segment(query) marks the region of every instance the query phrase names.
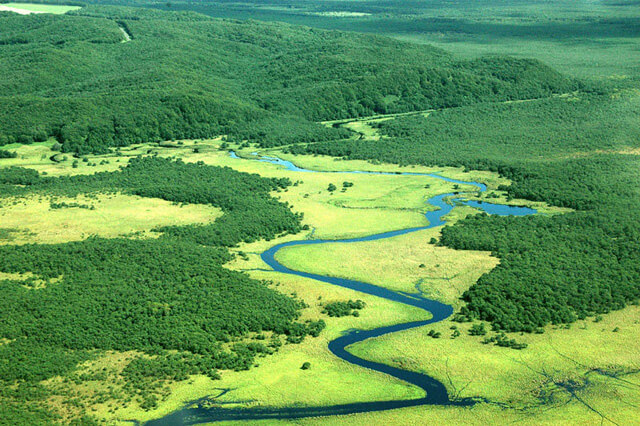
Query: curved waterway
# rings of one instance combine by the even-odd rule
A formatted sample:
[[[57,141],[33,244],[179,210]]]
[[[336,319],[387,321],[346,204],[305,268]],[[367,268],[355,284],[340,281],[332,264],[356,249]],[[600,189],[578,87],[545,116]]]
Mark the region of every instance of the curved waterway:
[[[391,376],[421,388],[427,393],[425,397],[408,400],[376,401],[313,407],[288,407],[226,408],[219,405],[207,406],[208,398],[190,402],[187,407],[158,420],[150,421],[147,425],[189,425],[201,423],[228,420],[288,419],[307,417],[340,415],[378,411],[422,405],[473,405],[473,399],[451,400],[445,386],[439,381],[425,374],[404,370],[380,363],[369,361],[354,355],[345,349],[349,346],[368,339],[441,321],[453,314],[453,308],[449,305],[416,294],[394,291],[368,283],[299,271],[288,268],[277,261],[275,257],[278,251],[286,247],[332,243],[348,243],[380,240],[444,225],[443,217],[451,211],[455,205],[467,205],[480,209],[489,214],[521,216],[535,214],[536,210],[530,208],[466,200],[456,193],[436,195],[427,201],[438,209],[425,213],[429,225],[376,234],[358,238],[335,240],[310,239],[287,242],[273,246],[261,254],[262,260],[275,271],[307,278],[423,309],[433,315],[429,320],[417,321],[381,327],[370,330],[353,330],[329,342],[328,348],[334,355],[347,362]],[[272,163],[283,166],[287,171],[315,173],[349,173],[383,175],[405,175],[430,177],[461,185],[469,185],[475,188],[468,192],[483,192],[488,189],[483,183],[462,181],[444,177],[437,174],[407,172],[403,173],[360,171],[329,171],[325,172],[303,169],[288,161],[272,157],[256,157],[249,160]],[[232,158],[241,159],[235,153],[230,152]]]

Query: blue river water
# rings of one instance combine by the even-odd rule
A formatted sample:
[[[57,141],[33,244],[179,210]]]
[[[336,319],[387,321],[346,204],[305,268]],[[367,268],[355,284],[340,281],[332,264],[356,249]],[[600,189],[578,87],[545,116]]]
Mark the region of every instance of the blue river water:
[[[307,278],[423,309],[433,316],[428,320],[408,322],[369,330],[353,330],[329,342],[328,348],[335,356],[349,363],[383,373],[419,387],[425,391],[426,397],[408,400],[374,401],[329,406],[307,407],[285,407],[229,408],[214,404],[206,406],[207,398],[191,402],[184,408],[160,419],[151,421],[146,425],[186,425],[227,420],[288,419],[309,417],[339,415],[377,411],[422,405],[471,405],[476,401],[472,399],[451,400],[445,386],[437,380],[425,374],[404,370],[387,365],[366,360],[352,354],[345,349],[349,346],[368,339],[441,321],[453,314],[453,308],[449,305],[414,294],[394,291],[364,282],[316,274],[290,269],[278,262],[275,257],[279,250],[286,247],[332,243],[349,243],[379,240],[444,225],[443,217],[457,205],[468,205],[490,214],[520,216],[535,214],[536,210],[530,208],[489,203],[463,199],[457,192],[437,195],[429,199],[428,203],[435,206],[436,210],[424,213],[429,225],[391,231],[357,238],[336,240],[310,239],[287,242],[273,246],[261,254],[261,259],[275,271]],[[478,182],[467,182],[427,173],[401,173],[358,171],[333,171],[323,172],[300,168],[291,162],[277,158],[255,156],[252,160],[276,164],[295,172],[320,173],[345,173],[424,176],[462,185],[469,185],[476,188],[472,192],[483,192],[487,190],[486,185]],[[229,152],[232,158],[241,159],[233,152]]]

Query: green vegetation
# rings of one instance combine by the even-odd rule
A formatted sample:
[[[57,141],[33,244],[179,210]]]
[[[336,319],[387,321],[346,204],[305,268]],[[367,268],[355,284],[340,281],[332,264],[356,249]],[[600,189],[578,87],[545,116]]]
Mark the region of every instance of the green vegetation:
[[[538,216],[525,218],[473,216],[444,229],[440,243],[453,248],[491,251],[501,259],[501,264],[465,293],[464,298],[467,303],[458,316],[461,321],[478,318],[492,322],[498,328],[511,331],[532,331],[549,323],[563,323],[624,307],[640,298],[640,289],[635,285],[640,279],[638,240],[640,230],[637,219],[640,210],[637,169],[640,159],[624,152],[638,147],[639,134],[640,98],[634,91],[621,94],[581,95],[528,102],[466,107],[435,112],[427,116],[401,117],[378,124],[381,133],[388,137],[378,140],[354,140],[291,147],[290,152],[327,154],[352,159],[380,160],[402,164],[448,165],[495,171],[512,180],[513,184],[503,187],[510,197],[542,201],[580,211],[558,216]]]
[[[353,353],[376,361],[433,375],[444,381],[452,395],[460,397],[482,396],[491,402],[463,410],[439,410],[432,407],[400,410],[394,416],[396,420],[417,421],[429,414],[439,422],[456,422],[463,418],[466,423],[508,421],[528,423],[562,423],[569,419],[573,422],[598,423],[603,419],[622,424],[635,419],[635,406],[640,400],[640,392],[635,384],[640,376],[640,367],[633,343],[640,333],[637,317],[640,311],[636,305],[604,316],[605,323],[595,323],[591,320],[580,321],[569,329],[562,327],[547,327],[544,334],[527,334],[511,337],[528,347],[518,351],[491,344],[478,344],[480,338],[463,333],[454,339],[440,338],[436,342],[427,336],[430,327],[446,336],[452,323],[448,321],[419,329],[392,334],[365,342],[350,348]],[[379,421],[393,414],[376,413],[356,416],[353,424],[369,420]],[[620,332],[612,332],[618,326]]]
[[[489,401],[462,410],[448,408],[424,407],[335,418],[348,424],[360,424],[364,422],[419,422],[428,415],[442,423],[459,421],[491,423],[505,420],[527,422],[563,422],[568,416],[574,421],[598,422],[604,416],[618,423],[624,423],[635,417],[635,409],[640,393],[635,385],[640,367],[633,342],[639,335],[638,306],[633,305],[602,316],[599,323],[590,318],[579,321],[571,326],[547,326],[544,334],[508,333],[504,337],[485,323],[476,322],[476,329],[485,329],[486,335],[473,336],[468,333],[473,324],[460,324],[449,320],[410,331],[395,333],[351,346],[349,351],[364,358],[431,375],[444,382],[452,397],[483,397]],[[358,280],[367,279],[377,285],[409,292],[414,283],[425,296],[461,306],[460,295],[475,283],[482,273],[490,270],[499,261],[485,252],[459,251],[426,243],[431,236],[439,233],[440,229],[430,229],[385,240],[348,244],[337,244],[291,248],[278,259],[287,266],[318,273],[327,273],[327,268],[320,259],[336,259],[334,275]],[[316,424],[317,420],[302,420],[295,423]],[[522,350],[510,349],[512,339]],[[427,262],[428,268],[418,268],[419,262]]]
[[[539,59],[559,70],[584,78],[611,79],[627,85],[630,79],[637,80],[640,75],[635,59],[640,42],[638,30],[640,11],[636,0],[605,0],[601,1],[547,0],[461,0],[453,2],[444,0],[411,1],[403,0],[369,0],[351,1],[329,0],[248,0],[200,1],[176,0],[169,3],[140,0],[92,0],[91,3],[135,5],[170,10],[189,10],[218,17],[286,22],[319,28],[343,30],[380,34],[411,42],[438,46],[463,57],[471,58],[489,54],[508,55]]]
[[[259,368],[239,371],[213,369],[221,378],[215,381],[205,375],[212,373],[211,360],[204,362],[200,355],[182,351],[177,355],[149,353],[100,351],[89,354],[91,359],[44,383],[44,393],[79,405],[64,404],[60,410],[72,419],[89,409],[99,418],[118,419],[151,419],[178,408],[186,401],[217,393],[216,388],[235,388],[222,401],[254,399],[278,406],[286,406],[297,402],[330,404],[389,398],[411,398],[420,396],[420,392],[404,383],[348,365],[334,357],[327,349],[327,342],[349,328],[378,326],[425,317],[423,313],[369,296],[330,286],[316,286],[308,280],[259,270],[264,267],[255,254],[288,237],[269,242],[260,240],[231,249],[246,255],[237,257],[227,266],[237,270],[248,270],[254,279],[278,282],[276,289],[287,295],[296,294],[308,306],[297,321],[314,333],[318,330],[317,319],[324,316],[326,328],[317,338],[305,339],[301,344],[280,346],[274,355],[262,359],[262,352],[255,352]],[[321,235],[371,233],[370,229],[390,230],[414,219],[419,225],[424,219],[419,211],[403,211],[403,205],[411,204],[420,205],[432,192],[447,191],[452,187],[435,180],[428,191],[424,191],[424,181],[417,177],[326,174],[308,180],[308,174],[287,172],[272,164],[232,159],[213,142],[184,141],[177,149],[148,145],[123,149],[120,155],[88,156],[88,162],[81,161],[79,169],[72,169],[70,159],[60,163],[40,160],[40,152],[47,153],[42,146],[16,146],[22,161],[51,174],[91,173],[97,170],[85,165],[106,159],[111,163],[96,169],[112,168],[116,158],[126,165],[132,153],[151,151],[160,155],[180,155],[191,164],[182,164],[160,158],[134,159],[125,170],[91,176],[77,175],[61,179],[42,176],[34,178],[31,185],[21,189],[9,188],[17,194],[3,201],[0,211],[24,232],[10,234],[22,242],[42,242],[46,234],[46,223],[60,230],[52,240],[81,239],[82,222],[96,214],[95,223],[88,220],[84,229],[89,233],[112,236],[127,233],[124,218],[132,212],[127,207],[140,212],[132,217],[157,214],[184,215],[178,210],[198,207],[190,204],[181,207],[172,206],[165,201],[133,195],[147,170],[158,175],[154,185],[168,187],[180,194],[190,182],[236,172],[197,164],[201,161],[220,166],[232,166],[244,171],[273,177],[272,182],[281,182],[285,176],[298,183],[280,190],[277,196],[305,214],[305,221]],[[38,292],[62,283],[63,275],[47,280],[36,274],[3,273],[1,277]],[[359,300],[367,304],[359,316],[331,317],[321,313],[324,308],[322,301]],[[337,162],[330,158],[300,157],[301,162],[312,162],[322,168],[398,170],[395,166]],[[266,333],[249,333],[254,339],[232,337],[228,343],[222,342],[223,349],[233,355],[235,343],[262,343],[271,353],[279,345]],[[346,194],[338,192],[332,197],[325,190],[329,182],[342,182],[348,180],[355,183]],[[44,214],[40,228],[32,221],[25,227],[19,220],[29,209]],[[331,204],[336,197],[346,205],[368,198],[370,207],[365,210],[335,207]],[[95,210],[76,208],[49,210],[51,201],[96,206]],[[359,394],[345,397],[348,383],[361,383]],[[174,240],[166,235],[156,241],[141,240],[149,245]],[[108,229],[100,229],[99,214],[107,216]],[[194,211],[190,219],[197,223],[206,211]],[[398,192],[393,202],[385,201],[385,194]],[[75,229],[62,227],[76,216]],[[303,362],[310,362],[313,367],[306,371],[299,370]],[[420,191],[396,191],[409,185]],[[277,338],[280,344],[286,343],[287,335]],[[209,213],[220,220],[219,209]],[[193,153],[192,146],[200,146],[200,153]],[[371,218],[364,223],[361,219],[363,213]],[[123,221],[109,221],[121,214]],[[240,187],[230,193],[241,196]],[[82,191],[101,191],[96,196]],[[172,255],[173,247],[161,251]],[[210,193],[221,185],[211,184]],[[25,194],[24,204],[16,196]],[[146,222],[140,221],[138,226],[143,230]],[[357,222],[360,228],[348,228]],[[170,178],[175,173],[183,179]],[[180,240],[181,244],[190,245],[189,241]],[[32,404],[42,407],[38,399]],[[251,148],[239,154],[246,156]],[[298,387],[288,386],[294,380]],[[460,170],[446,169],[451,174]],[[179,381],[185,374],[189,380]],[[190,375],[198,370],[203,374]]]
[[[0,144],[42,141],[54,136],[66,152],[106,152],[107,148],[143,142],[228,135],[229,140],[249,139],[265,146],[345,138],[347,131],[339,128],[327,128],[312,121],[464,105],[480,101],[536,98],[573,90],[580,86],[537,61],[496,58],[461,61],[436,48],[422,47],[378,37],[314,30],[282,24],[217,20],[193,13],[164,13],[150,10],[92,6],[62,15],[0,15],[0,71],[5,77],[0,85]],[[122,28],[132,40],[126,44]]]
[[[324,305],[323,313],[325,313],[330,317],[341,317],[349,315],[356,316],[356,317],[360,315],[359,311],[365,307],[365,303],[361,300],[350,300],[345,302],[343,301],[337,301],[328,303]]]
[[[445,384],[453,398],[481,396],[489,401],[464,410],[421,407],[335,419],[358,423],[458,423],[629,421],[637,416],[637,306],[640,277],[639,177],[640,99],[637,89],[638,10],[636,1],[570,2],[480,0],[476,1],[245,1],[152,3],[136,0],[101,0],[89,2],[196,11],[215,16],[285,20],[324,28],[384,32],[400,39],[448,45],[461,56],[385,38],[266,23],[212,19],[202,14],[92,5],[61,16],[0,14],[0,210],[0,385],[0,424],[92,423],[88,410],[104,421],[152,419],[208,394],[212,403],[280,407],[421,397],[421,392],[394,379],[338,361],[327,349],[327,342],[352,328],[368,328],[424,319],[415,309],[266,269],[258,254],[271,245],[307,235],[314,238],[354,237],[424,224],[425,199],[468,187],[416,176],[318,175],[284,171],[276,165],[231,159],[225,151],[272,153],[304,167],[335,171],[366,170],[437,172],[453,178],[486,182],[490,190],[471,199],[533,205],[543,214],[524,218],[489,217],[459,205],[446,217],[453,225],[380,241],[290,248],[277,255],[286,266],[315,273],[353,278],[451,303],[458,311],[452,320],[363,342],[349,349],[360,356],[433,376]],[[587,81],[577,82],[534,60],[500,56],[478,57],[482,52],[539,58]]]
[[[174,202],[212,205],[220,208],[226,213],[212,224],[158,228],[162,232],[207,245],[232,246],[241,241],[250,242],[260,238],[269,239],[284,232],[298,232],[300,228],[300,217],[292,213],[286,205],[273,199],[268,193],[291,185],[288,179],[263,179],[257,176],[238,173],[228,169],[207,166],[203,163],[187,164],[178,159],[174,161],[157,157],[133,159],[122,171],[54,178],[34,176],[24,188],[7,188],[7,192],[18,194],[37,192],[47,194],[73,196],[80,194],[101,191],[120,191],[133,195],[161,199]],[[21,177],[27,169],[10,168],[0,170],[0,182],[15,181],[16,172]]]
[[[11,245],[1,245],[0,280],[4,295],[0,318],[0,349],[3,353],[0,370],[5,386],[20,382],[33,383],[72,372],[79,362],[94,357],[95,350],[138,351],[144,353],[131,361],[122,371],[129,393],[137,397],[143,409],[152,409],[157,405],[158,381],[184,380],[191,374],[205,374],[217,379],[219,369],[245,370],[252,366],[256,357],[273,353],[282,345],[277,336],[283,335],[288,343],[300,343],[306,335],[317,337],[325,326],[324,321],[298,320],[302,302],[268,288],[267,284],[221,266],[233,258],[223,246],[233,246],[240,242],[272,238],[283,233],[300,231],[300,216],[291,212],[286,205],[272,198],[269,193],[291,185],[287,179],[266,179],[228,169],[153,157],[134,159],[120,171],[56,178],[40,176],[31,169],[12,167],[1,169],[5,200],[15,204],[19,197],[74,197],[81,194],[120,193],[184,203],[210,205],[220,208],[225,214],[210,224],[166,227],[158,239],[89,238],[75,243]],[[46,206],[54,211],[81,210],[93,213],[88,204],[77,202],[55,202]],[[273,335],[272,343],[247,340],[250,336],[267,332]],[[18,422],[25,421],[23,416],[5,418]],[[237,229],[243,222],[252,225]],[[32,355],[39,360],[34,365]]]

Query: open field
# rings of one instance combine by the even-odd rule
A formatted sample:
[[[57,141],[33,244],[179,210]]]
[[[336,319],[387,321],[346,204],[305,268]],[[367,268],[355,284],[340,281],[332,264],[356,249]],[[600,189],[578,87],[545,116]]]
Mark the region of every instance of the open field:
[[[591,318],[577,323],[569,329],[562,327],[551,327],[542,335],[522,335],[515,338],[530,345],[526,350],[518,351],[478,343],[479,337],[469,336],[466,331],[468,324],[458,324],[447,321],[429,327],[441,332],[444,337],[437,341],[427,337],[425,328],[394,334],[353,347],[354,354],[366,354],[373,359],[429,373],[449,382],[450,391],[459,392],[460,396],[481,396],[491,401],[508,405],[513,410],[507,410],[507,417],[533,423],[571,418],[573,422],[630,424],[637,420],[637,406],[640,401],[640,353],[636,343],[640,337],[639,307],[633,306],[613,313],[595,321]],[[449,338],[454,324],[463,332],[455,339]],[[493,410],[482,405],[476,411]]]
[[[36,196],[25,199],[20,198],[3,200],[0,210],[0,227],[11,230],[5,239],[0,238],[0,244],[53,243],[82,240],[94,235],[108,238],[133,234],[137,236],[154,236],[151,231],[154,227],[203,223],[210,223],[223,214],[219,208],[203,205],[177,205],[164,200],[119,194],[101,194],[89,196],[80,196],[75,198]]]
[[[325,275],[351,278],[399,291],[414,293],[419,291],[429,298],[441,301],[448,304],[459,305],[459,295],[482,274],[489,271],[497,264],[498,260],[487,253],[470,251],[461,252],[444,247],[438,247],[430,242],[431,238],[437,239],[441,231],[438,227],[379,241],[344,244],[337,243],[303,247],[291,247],[283,249],[277,256],[278,261],[294,269]]]
[[[468,409],[424,407],[340,417],[338,421],[348,424],[401,421],[406,424],[420,424],[420,419],[427,416],[434,421],[480,423],[514,421],[530,424],[564,421],[569,417],[572,421],[596,424],[603,420],[627,425],[636,418],[635,408],[640,401],[640,351],[635,343],[640,337],[640,307],[632,305],[624,310],[578,322],[569,327],[549,326],[543,334],[512,334],[508,336],[529,345],[526,349],[518,351],[479,342],[485,337],[468,335],[469,323],[457,323],[449,320],[422,328],[393,334],[354,345],[349,349],[358,356],[431,375],[444,382],[452,395],[459,397],[480,397],[490,401]],[[435,229],[375,242],[290,248],[283,251],[279,258],[285,264],[293,268],[364,280],[408,292],[420,280],[420,288],[430,297],[456,304],[461,293],[496,261],[483,253],[459,252],[427,244],[430,236],[437,233]],[[440,339],[434,339],[427,334],[431,330],[441,333]],[[449,280],[439,280],[446,271],[454,276]],[[419,268],[418,262],[429,259],[426,268]],[[304,420],[300,424],[315,424],[322,421]],[[453,338],[454,326],[461,334]],[[487,336],[496,334],[488,330]]]
[[[37,13],[63,14],[70,11],[80,9],[80,6],[55,5],[28,3],[4,3],[0,5],[0,11],[8,11],[22,14]]]

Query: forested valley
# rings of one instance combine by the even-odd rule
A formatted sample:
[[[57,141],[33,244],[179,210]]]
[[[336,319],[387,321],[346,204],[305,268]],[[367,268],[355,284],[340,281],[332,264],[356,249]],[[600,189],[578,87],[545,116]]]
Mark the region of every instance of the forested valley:
[[[340,159],[369,161],[368,165],[389,175],[414,166],[450,166],[470,171],[494,171],[506,184],[482,194],[456,193],[486,202],[545,203],[564,213],[511,217],[471,215],[432,233],[421,248],[489,251],[498,259],[455,294],[456,309],[451,338],[434,329],[420,337],[431,344],[487,334],[491,323],[496,346],[528,347],[505,336],[511,332],[531,336],[640,303],[640,95],[632,78],[583,79],[559,72],[540,61],[506,56],[456,56],[440,48],[383,37],[270,22],[214,18],[204,14],[158,9],[191,9],[214,15],[246,17],[246,8],[260,7],[259,17],[281,16],[330,28],[346,26],[327,19],[364,10],[358,2],[296,2],[273,0],[266,2],[148,2],[144,0],[98,0],[62,15],[0,13],[0,209],[27,200],[56,213],[94,209],[94,204],[79,197],[126,197],[164,202],[163,207],[208,206],[221,215],[205,223],[160,225],[110,238],[82,234],[78,241],[41,244],[11,242],[13,229],[0,225],[0,424],[95,424],[94,416],[76,415],[92,404],[134,402],[144,415],[160,406],[170,392],[164,386],[198,378],[224,380],[224,374],[248,370],[276,352],[303,347],[304,357],[312,353],[304,344],[322,341],[321,333],[339,336],[333,321],[367,321],[387,308],[370,301],[368,294],[306,299],[276,281],[258,258],[267,245],[245,254],[245,244],[264,242],[309,230],[305,217],[279,196],[298,188],[300,199],[287,198],[327,226],[338,208],[378,213],[376,199],[355,199],[354,208],[340,196],[380,189],[354,175],[306,187],[285,177],[269,178],[208,164],[232,164],[227,151],[237,148],[240,162],[255,154],[304,155],[308,163],[333,172]],[[464,23],[459,18],[427,20],[431,30],[447,29],[447,38],[479,33],[531,39],[537,29],[550,39],[558,22],[523,27]],[[425,5],[371,0],[361,18],[369,22],[425,23],[409,15]],[[634,29],[635,19],[568,21],[558,38],[585,37],[593,27],[609,38]],[[361,221],[363,231],[399,214],[417,214],[418,208],[398,207],[415,187],[391,187],[383,216]],[[322,378],[331,365],[322,355],[313,360],[286,358],[287,365]],[[115,389],[105,369],[83,368],[110,356],[120,362]],[[423,372],[427,368],[408,357],[383,361]],[[433,268],[446,283],[452,278],[422,259],[414,267],[425,276]],[[106,383],[107,391],[72,393],[85,383]],[[53,407],[62,400],[74,418],[62,418]],[[405,312],[399,309],[384,321],[405,321]],[[239,168],[281,177],[268,168]],[[414,288],[421,292],[429,283],[421,277]],[[274,391],[275,406],[289,403]],[[304,238],[322,238],[314,227]],[[435,9],[450,2],[433,1]],[[240,257],[246,264],[229,266]],[[364,322],[373,329],[383,323]]]

